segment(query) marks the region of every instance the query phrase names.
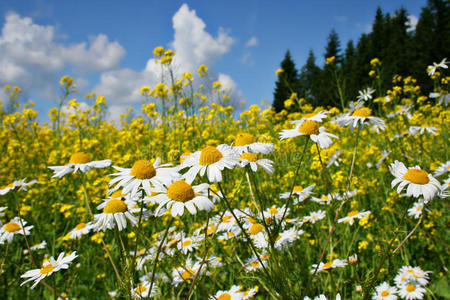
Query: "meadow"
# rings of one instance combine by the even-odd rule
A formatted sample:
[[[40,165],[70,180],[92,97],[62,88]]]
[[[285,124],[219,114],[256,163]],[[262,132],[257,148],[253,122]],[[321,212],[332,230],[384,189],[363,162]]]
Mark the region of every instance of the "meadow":
[[[374,88],[362,87],[358,99],[342,99],[342,107],[314,107],[294,93],[284,104],[288,109],[279,113],[253,105],[238,113],[229,103],[228,89],[210,78],[207,66],[200,66],[195,75],[184,72],[178,79],[172,67],[173,51],[159,47],[153,52],[161,65],[161,84],[139,87],[142,97],[142,111],[130,111],[122,116],[119,125],[107,120],[108,99],[92,93],[77,101],[76,80],[68,75],[60,79],[61,96],[56,107],[48,112],[48,122],[36,122],[38,114],[32,101],[20,103],[20,87],[4,87],[10,98],[0,112],[0,187],[0,272],[0,294],[2,299],[405,299],[443,299],[448,297],[449,213],[448,89],[447,62],[432,63],[425,69],[434,85],[434,92],[425,96],[414,78],[396,75],[388,92],[376,89],[383,63],[375,58],[370,62]]]

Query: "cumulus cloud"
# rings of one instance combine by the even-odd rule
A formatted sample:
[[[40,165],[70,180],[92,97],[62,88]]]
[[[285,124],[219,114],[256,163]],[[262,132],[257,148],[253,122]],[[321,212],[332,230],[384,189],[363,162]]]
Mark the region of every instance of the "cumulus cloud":
[[[196,15],[196,11],[189,8],[187,4],[183,4],[172,18],[174,33],[173,41],[168,44],[176,53],[173,62],[174,69],[177,76],[181,76],[181,72],[192,72],[194,75],[199,65],[204,64],[210,67],[210,74],[214,73],[212,67],[217,60],[229,51],[234,41],[224,28],[219,28],[216,38],[206,31],[206,25],[203,20]],[[126,69],[114,70],[102,73],[99,84],[93,89],[98,93],[104,95],[110,101],[120,104],[130,104],[139,102],[143,98],[139,93],[141,85],[147,85],[154,86],[160,79],[161,68],[156,62],[154,58],[149,58],[143,70],[137,71]],[[235,82],[233,87],[237,90]]]
[[[222,84],[222,88],[228,91],[227,92],[227,93],[230,97],[230,102],[229,104],[235,107],[239,107],[240,102],[244,100],[244,97],[243,93],[239,90],[237,85],[235,81],[228,75],[219,72],[218,77],[218,81]]]
[[[245,46],[248,47],[253,47],[258,45],[259,44],[259,40],[254,36],[252,37],[246,42]]]
[[[406,24],[409,28],[408,27],[408,31],[413,31],[415,30],[419,20],[415,15],[408,15],[408,22],[407,20]]]
[[[52,90],[51,86],[55,86],[56,74],[67,67],[72,67],[81,72],[91,72],[108,70],[117,67],[126,52],[118,42],[110,42],[106,36],[101,34],[90,38],[89,43],[82,43],[66,45],[58,41],[55,28],[49,25],[45,26],[34,23],[30,17],[22,17],[15,13],[8,13],[0,35],[0,85],[8,84],[21,86],[26,89],[38,89],[41,94],[46,94]]]

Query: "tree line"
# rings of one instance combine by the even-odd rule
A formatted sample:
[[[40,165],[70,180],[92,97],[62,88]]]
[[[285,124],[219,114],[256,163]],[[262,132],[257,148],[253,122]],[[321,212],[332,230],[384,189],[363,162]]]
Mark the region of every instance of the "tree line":
[[[450,58],[450,0],[429,0],[426,6],[422,8],[421,13],[415,28],[411,24],[407,11],[402,7],[392,15],[388,13],[383,13],[381,7],[377,9],[371,32],[362,34],[355,46],[353,40],[349,40],[343,52],[338,35],[333,28],[328,36],[324,56],[327,63],[322,67],[317,65],[315,55],[311,49],[305,64],[298,71],[288,49],[281,64],[282,71],[279,72],[274,93],[273,108],[277,113],[284,109],[295,110],[297,106],[285,107],[285,101],[291,98],[294,92],[298,98],[303,98],[309,103],[315,106],[328,106],[341,107],[341,98],[347,103],[356,99],[359,90],[368,87],[377,88],[378,92],[385,92],[392,84],[392,79],[395,74],[403,76],[411,76],[417,80],[423,93],[431,92],[433,88],[433,83],[428,77],[426,70],[427,66],[440,61],[445,57]],[[377,72],[379,86],[374,86],[374,73],[370,61],[377,57],[381,63]]]

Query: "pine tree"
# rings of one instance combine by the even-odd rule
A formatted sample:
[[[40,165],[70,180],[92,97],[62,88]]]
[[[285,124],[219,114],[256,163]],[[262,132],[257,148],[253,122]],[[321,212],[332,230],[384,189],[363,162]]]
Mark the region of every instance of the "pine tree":
[[[283,72],[279,74],[274,93],[273,107],[276,112],[279,112],[284,109],[284,101],[290,98],[291,94],[294,92],[299,93],[299,79],[298,72],[295,66],[295,64],[291,57],[289,50],[287,50],[284,58],[280,65]]]
[[[304,97],[308,102],[314,104],[312,105],[317,105],[316,100],[313,95],[312,86],[314,81],[318,74],[320,70],[315,63],[315,57],[313,51],[314,50],[310,50],[306,63],[301,69],[299,80],[300,97]]]
[[[342,64],[342,76],[344,80],[343,84],[344,88],[344,98],[346,102],[354,100],[358,93],[359,88],[358,90],[359,80],[356,75],[355,70],[357,66],[356,63],[356,51],[352,40],[349,40],[345,51],[345,55]]]

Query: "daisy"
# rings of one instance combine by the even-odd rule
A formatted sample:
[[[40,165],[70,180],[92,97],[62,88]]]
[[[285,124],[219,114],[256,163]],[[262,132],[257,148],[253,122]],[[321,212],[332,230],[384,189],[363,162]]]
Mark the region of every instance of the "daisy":
[[[429,94],[429,97],[432,98],[439,98],[439,104],[446,106],[448,106],[448,103],[450,99],[450,95],[449,95],[447,90],[442,90],[439,92],[433,92]]]
[[[366,217],[366,218],[372,213],[369,211],[361,211],[361,212],[354,210],[356,211],[353,211],[349,212],[347,216],[343,218],[338,219],[338,223],[343,223],[341,222],[348,223],[349,225],[353,225],[355,219],[360,219]]]
[[[383,282],[383,283],[376,287],[375,290],[376,290],[372,297],[372,299],[377,300],[384,300],[382,299],[389,300],[395,300],[397,299],[396,292],[397,294],[397,290],[395,287],[391,287],[387,282]]]
[[[337,150],[331,157],[327,163],[326,168],[328,168],[332,165],[339,166],[338,158],[341,153],[341,150]]]
[[[392,118],[399,115],[404,115],[409,119],[413,118],[412,117],[412,115],[410,111],[412,110],[413,106],[412,104],[407,104],[405,105],[399,105],[395,107],[395,109],[394,113],[390,114],[387,115],[388,118]]]
[[[83,152],[79,152],[72,154],[67,165],[63,166],[49,166],[48,168],[54,171],[54,175],[51,177],[53,178],[57,177],[60,178],[69,173],[73,171],[75,174],[79,170],[84,173],[88,172],[93,168],[103,168],[107,167],[111,165],[111,161],[110,159],[98,161],[91,161],[88,155]]]
[[[6,240],[8,243],[12,243],[12,242],[14,235],[19,234],[24,235],[25,231],[25,235],[29,235],[30,231],[33,227],[32,225],[30,226],[25,226],[27,222],[18,218],[19,217],[16,217],[1,227],[0,232],[0,244],[4,244]],[[22,227],[22,223],[23,225],[25,227]]]
[[[264,169],[268,174],[272,174],[274,170],[273,166],[272,168],[273,161],[268,159],[258,159],[258,154],[254,153],[251,153],[243,152],[240,157],[240,167],[243,168],[248,165],[249,165],[252,171],[256,173],[258,166]]]
[[[434,177],[437,177],[442,175],[445,174],[450,171],[450,161],[447,161],[439,166],[433,174]]]
[[[153,284],[151,292],[150,289],[151,283],[148,281],[143,281],[145,282],[140,282],[137,287],[132,289],[131,292],[133,299],[140,299],[152,297],[156,295],[158,291],[156,284]]]
[[[247,133],[239,133],[236,137],[236,138],[233,145],[232,145],[235,150],[240,154],[244,152],[257,153],[261,153],[266,154],[275,150],[273,144],[271,143],[264,143],[256,142],[255,139],[254,135]]]
[[[165,206],[169,210],[170,210],[173,217],[184,215],[185,208],[193,215],[197,213],[197,208],[200,210],[210,211],[214,209],[214,205],[207,195],[207,191],[209,187],[209,184],[205,183],[195,186],[190,185],[195,177],[184,180],[170,180],[167,185],[157,184],[154,190],[158,195],[152,197],[155,202],[159,204],[156,213]]]
[[[450,177],[449,176],[444,182],[441,187],[441,189],[438,195],[439,197],[444,199],[450,197],[450,191],[448,191],[448,190],[450,186]]]
[[[33,180],[27,183],[26,181],[26,177],[25,179],[19,180],[9,184],[4,187],[0,189],[0,195],[4,195],[8,193],[10,191],[16,189],[14,188],[18,188],[18,190],[27,190],[27,186],[37,183],[37,180]]]
[[[411,135],[415,135],[418,133],[422,135],[423,134],[426,132],[427,132],[434,135],[439,130],[435,127],[421,125],[423,126],[410,126],[408,130],[408,133]]]
[[[376,164],[377,170],[380,167],[383,162],[392,151],[383,150],[380,155],[381,155],[381,157]]]
[[[275,205],[273,205],[273,206],[267,209],[263,212],[264,218],[265,218],[267,223],[271,223],[275,220],[277,222],[279,222],[282,218],[283,216],[287,216],[289,213],[290,209],[286,207],[286,205],[281,206],[283,207],[278,207]]]
[[[210,297],[209,299],[225,300],[240,300],[244,299],[243,296],[243,294],[239,292],[241,288],[240,286],[235,285],[234,284],[230,290],[221,290],[217,292],[216,293],[215,295]]]
[[[184,254],[186,255],[187,253],[192,252],[200,246],[198,239],[197,239],[193,237],[189,237],[183,236],[179,241],[177,245],[178,250],[179,250]]]
[[[112,167],[120,172],[112,174],[110,176],[118,176],[109,181],[109,186],[116,184],[116,186],[108,192],[115,191],[122,187],[122,193],[127,194],[131,192],[131,196],[134,197],[138,192],[140,187],[142,187],[148,197],[152,195],[151,184],[154,185],[159,182],[166,180],[168,180],[173,177],[179,177],[179,175],[176,168],[165,168],[171,164],[160,165],[161,159],[157,158],[153,164],[148,160],[139,160],[135,162],[131,168],[122,168],[114,166]]]
[[[192,183],[198,173],[202,176],[204,176],[206,172],[209,182],[218,182],[222,181],[222,171],[226,168],[231,169],[240,163],[239,157],[239,153],[230,146],[225,144],[222,144],[217,147],[212,146],[208,146],[199,151],[195,152],[185,159],[180,169],[189,168],[189,170],[182,176],[188,181]]]
[[[313,185],[307,186],[309,187],[304,188],[300,186],[294,186],[292,193],[292,196],[297,196],[294,200],[294,204],[299,204],[297,203],[302,202],[305,200],[312,194],[312,190],[313,190],[315,186]],[[283,199],[287,199],[291,196],[291,192],[286,192],[281,194],[280,193],[280,198]]]
[[[408,216],[413,217],[416,219],[418,219],[422,213],[423,211],[424,205],[423,201],[422,201],[418,200],[420,201],[415,202],[413,206],[409,209],[408,210]]]
[[[313,197],[311,197],[311,201],[324,205],[329,205],[332,199],[332,196],[329,194],[325,195],[322,195],[321,198]]]
[[[299,239],[300,237],[304,232],[303,230],[293,227],[280,233],[275,242],[275,248],[280,249],[285,245]]]
[[[70,235],[70,239],[75,240],[81,239],[82,235],[84,235],[88,234],[93,227],[91,222],[87,223],[82,222],[75,226],[75,228],[69,233]]]
[[[310,137],[311,140],[319,145],[320,148],[328,148],[332,143],[332,138],[338,139],[338,137],[332,134],[325,132],[325,127],[318,127],[317,122],[309,120],[304,120],[301,124],[297,124],[294,129],[285,129],[280,132],[280,140],[296,137],[302,135]]]
[[[412,167],[407,169],[403,163],[396,160],[389,168],[392,175],[396,177],[391,183],[393,189],[398,183],[397,191],[398,195],[407,185],[407,196],[413,196],[417,198],[423,196],[426,203],[433,199],[433,198],[440,190],[440,185],[438,181],[430,174],[425,171],[421,170],[419,166]]]
[[[43,249],[47,246],[47,242],[45,240],[40,243],[35,245],[34,245],[30,247],[30,250],[34,251],[39,249]]]
[[[322,119],[324,119],[327,117],[328,111],[322,112],[324,111],[321,111],[317,113],[304,114],[302,118],[299,120],[297,120],[291,121],[291,124],[300,124],[307,120],[318,122],[322,122]]]
[[[172,271],[172,283],[175,287],[176,286],[180,283],[188,280],[193,278],[195,275],[200,269],[201,262],[197,262],[193,263],[189,258],[186,262],[185,266],[180,266],[176,268]],[[204,265],[201,270],[201,274],[206,272],[206,268]]]
[[[371,116],[372,110],[367,107],[361,107],[357,108],[341,117],[335,121],[341,126],[345,126],[350,125],[351,130],[355,129],[359,123],[362,130],[364,124],[377,125],[379,126],[379,128],[384,130],[386,127],[384,121],[379,118]]]
[[[394,278],[395,283],[396,281],[397,286],[406,285],[412,283],[423,286],[427,285],[429,281],[429,274],[433,272],[429,271],[423,271],[420,267],[404,266],[398,271],[398,275]]]
[[[136,203],[130,196],[122,197],[117,197],[117,192],[115,192],[110,199],[104,199],[104,202],[97,206],[97,209],[101,210],[102,208],[103,212],[94,216],[95,223],[93,224],[93,228],[98,229],[105,231],[107,229],[113,229],[116,222],[119,230],[120,231],[127,227],[127,223],[126,219],[128,219],[132,225],[137,225],[138,220],[133,213],[141,210],[136,207]]]
[[[255,287],[245,291],[240,291],[240,292],[243,296],[243,298],[244,300],[248,299],[253,298],[253,296],[257,293],[259,289],[258,286],[255,286]]]
[[[428,66],[428,74],[429,76],[433,76],[437,69],[438,67],[446,69],[448,68],[447,63],[449,63],[445,60],[448,58],[445,58],[439,63],[434,62],[433,65]]]
[[[372,99],[372,95],[375,91],[375,90],[369,87],[361,91],[359,91],[359,96],[358,94],[357,100],[361,102],[362,101],[367,101],[371,99]]]
[[[70,264],[77,256],[75,251],[68,256],[64,256],[64,252],[61,253],[56,260],[52,256],[49,261],[45,261],[40,269],[34,269],[26,272],[25,274],[21,275],[21,278],[29,278],[22,283],[21,282],[21,286],[30,281],[35,280],[31,288],[32,289],[43,279],[58,271],[62,269],[68,269]]]
[[[313,224],[318,221],[324,219],[326,215],[326,212],[322,210],[320,210],[316,212],[312,212],[309,216],[305,216],[302,221],[303,223],[309,222]]]
[[[318,267],[317,266],[317,264],[313,264],[312,267],[311,273],[314,273],[316,268],[318,268],[317,269],[317,273],[323,272],[331,269],[344,267],[347,265],[347,261],[345,260],[336,259],[332,261],[325,263],[321,262]]]
[[[398,294],[404,299],[410,300],[411,299],[423,299],[423,297],[426,292],[425,288],[422,287],[418,285],[410,283],[410,284],[405,285],[398,287]]]
[[[244,266],[247,271],[254,271],[262,268],[262,266],[257,257],[253,256],[247,260]],[[269,256],[265,254],[261,254],[263,255],[260,255],[261,262],[263,263],[264,267],[267,267]]]

